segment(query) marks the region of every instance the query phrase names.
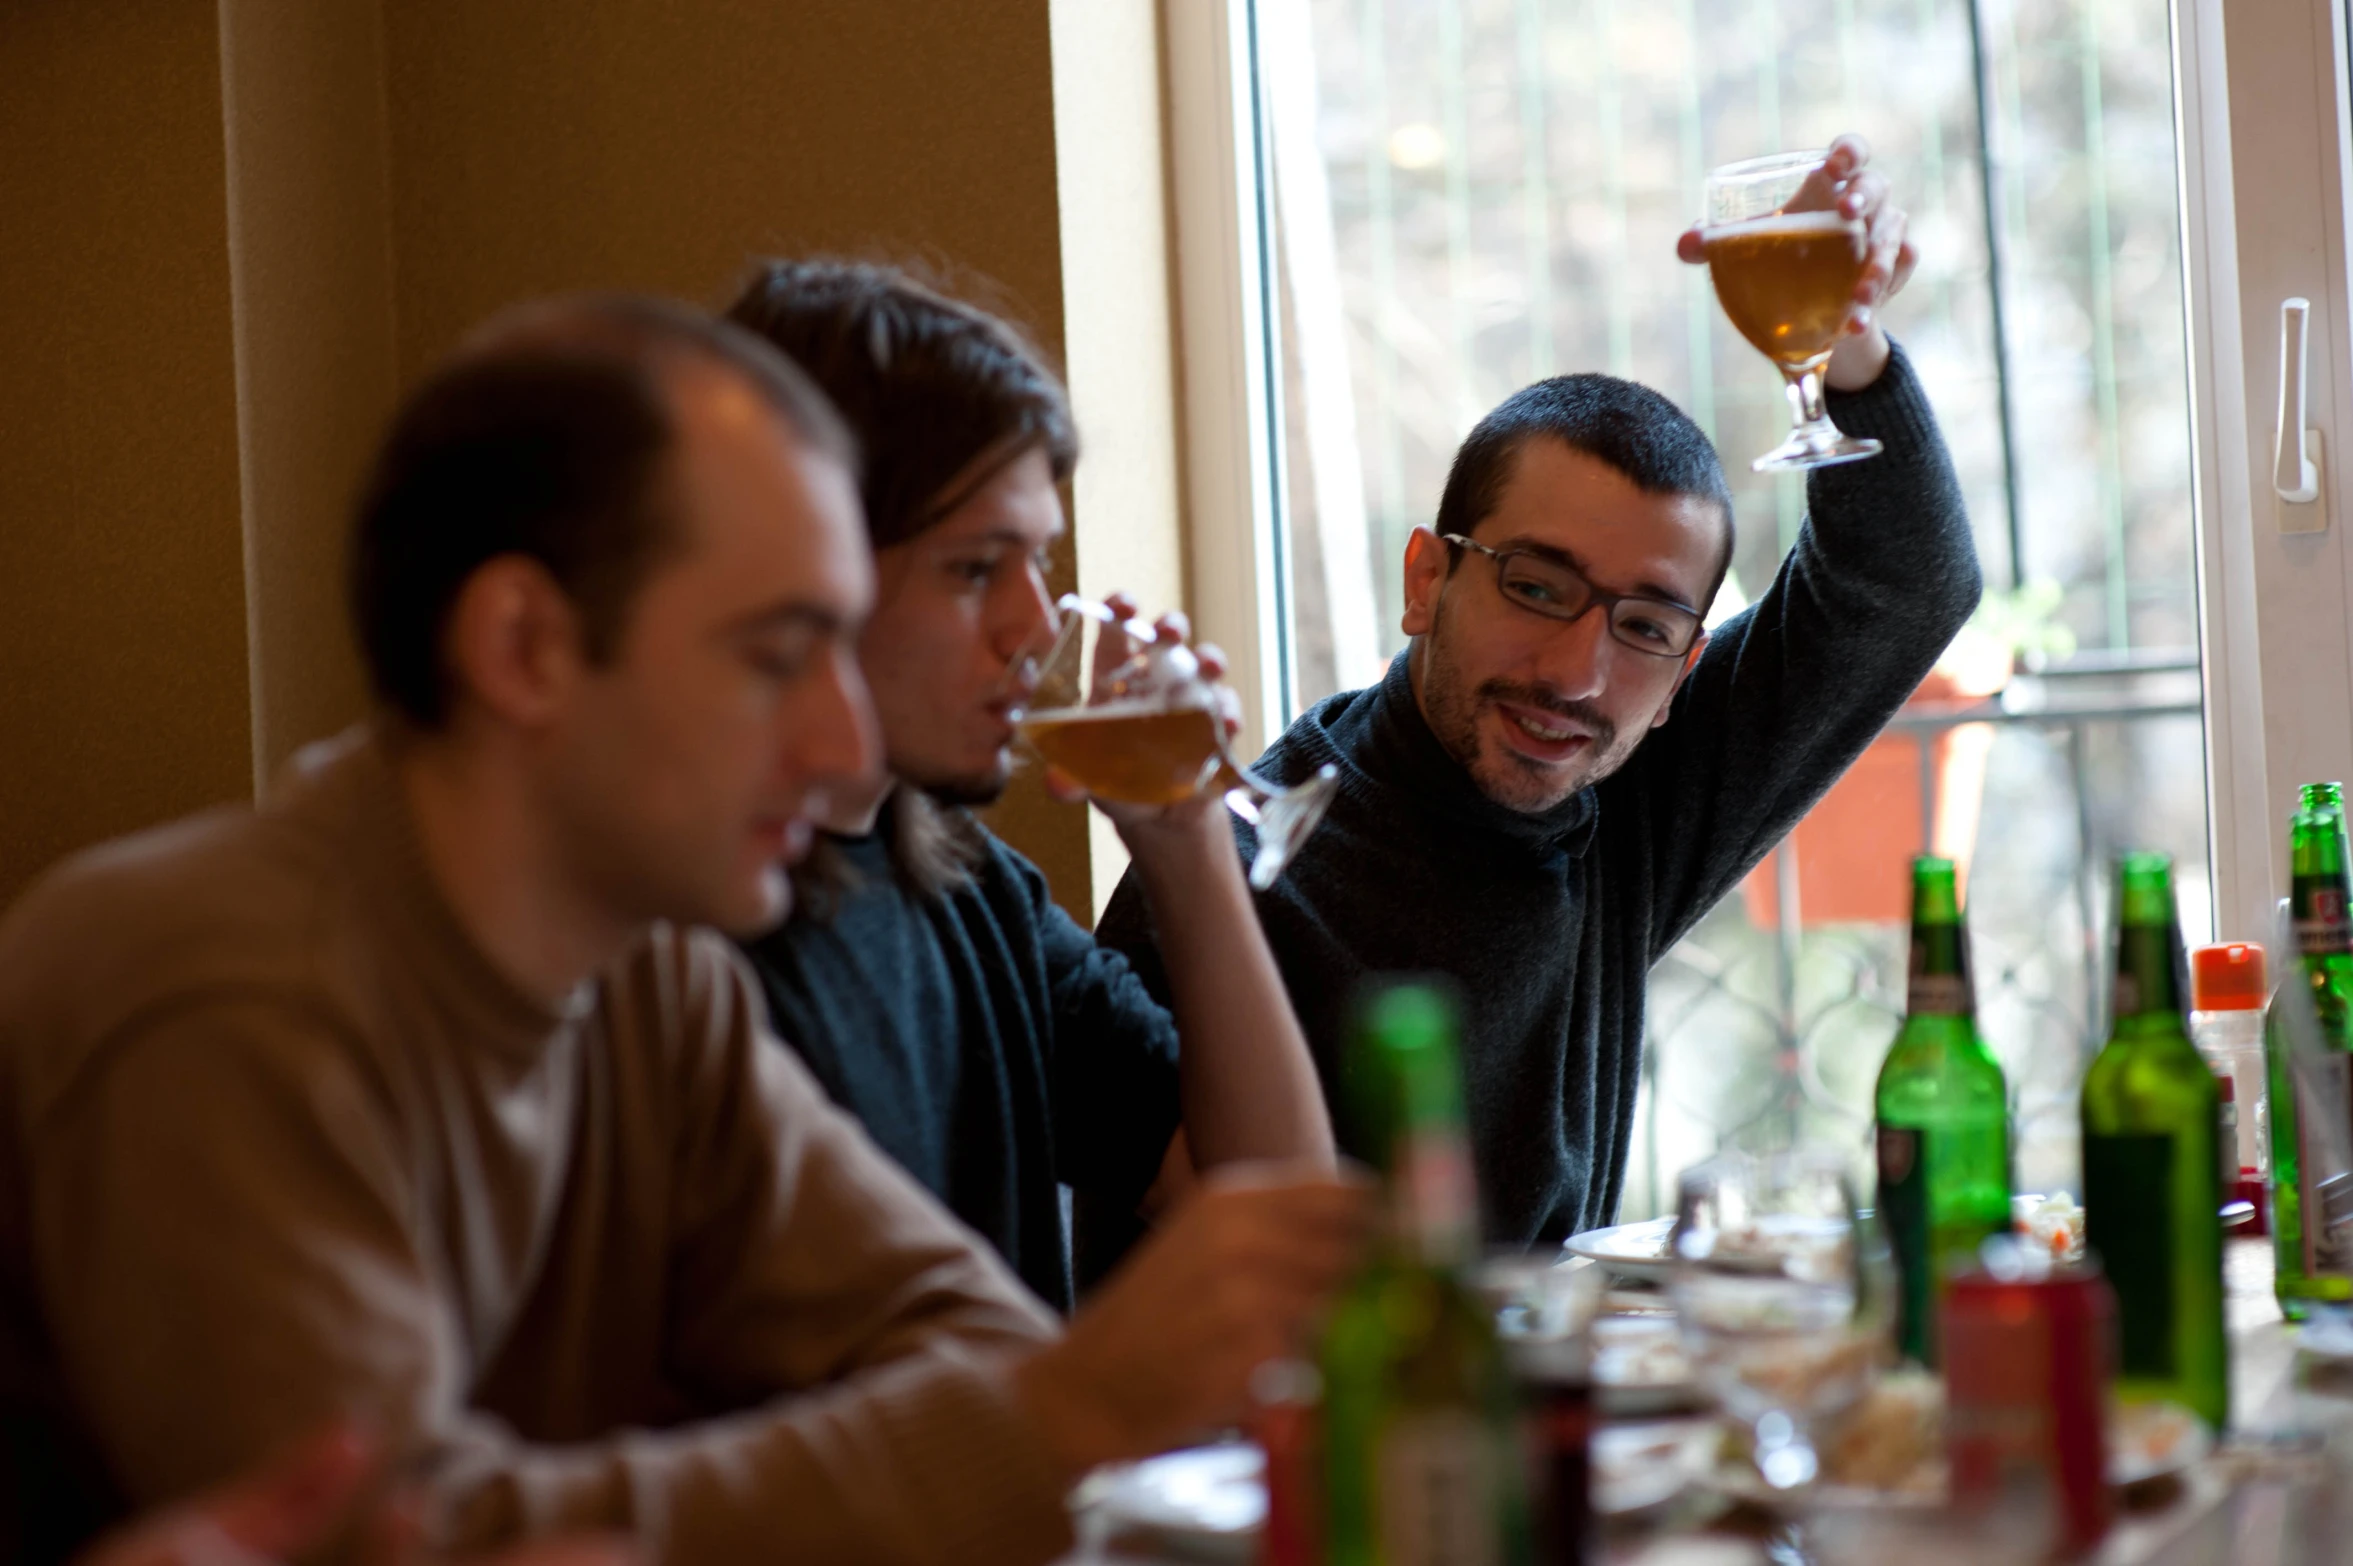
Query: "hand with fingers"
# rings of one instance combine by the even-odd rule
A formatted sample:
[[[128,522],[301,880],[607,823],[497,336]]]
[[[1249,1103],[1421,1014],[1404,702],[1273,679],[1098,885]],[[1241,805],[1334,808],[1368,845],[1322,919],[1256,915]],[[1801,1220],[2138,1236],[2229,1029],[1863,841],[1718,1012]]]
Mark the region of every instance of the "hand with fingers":
[[[1251,1375],[1262,1363],[1301,1351],[1333,1296],[1355,1271],[1373,1220],[1371,1187],[1361,1176],[1297,1170],[1291,1166],[1235,1164],[1210,1173],[1137,1253],[1081,1307],[1062,1340],[1023,1363],[1015,1385],[1050,1447],[1075,1472],[1103,1462],[1145,1456],[1236,1418],[1243,1411]]]
[[[1842,391],[1860,390],[1875,381],[1889,360],[1890,346],[1879,314],[1888,300],[1902,290],[1916,268],[1917,252],[1909,238],[1906,210],[1894,204],[1886,177],[1869,167],[1870,147],[1861,135],[1847,134],[1833,142],[1822,165],[1784,209],[1792,211],[1834,210],[1863,227],[1869,256],[1855,287],[1853,310],[1844,335],[1833,352],[1823,379],[1831,388]],[[1689,264],[1705,263],[1701,231],[1696,225],[1679,236],[1678,256]]]
[[[378,1469],[378,1443],[353,1422],[339,1421],[302,1440],[252,1474],[104,1538],[80,1556],[76,1566],[268,1566],[306,1556],[345,1531]],[[582,1537],[552,1539],[499,1553],[481,1566],[634,1566],[638,1554],[621,1540]],[[430,1566],[434,1558],[419,1550],[412,1510],[397,1503],[384,1509],[363,1530],[357,1557],[368,1566]]]

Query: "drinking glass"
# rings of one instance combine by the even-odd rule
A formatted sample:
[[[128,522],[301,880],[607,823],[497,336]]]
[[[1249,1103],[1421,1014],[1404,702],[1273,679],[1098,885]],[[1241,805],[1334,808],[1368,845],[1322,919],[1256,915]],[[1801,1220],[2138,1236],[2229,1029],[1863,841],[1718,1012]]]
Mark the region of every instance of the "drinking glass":
[[[1754,472],[1803,469],[1857,460],[1882,451],[1878,440],[1846,436],[1829,419],[1823,401],[1822,374],[1854,307],[1854,292],[1869,258],[1865,225],[1831,209],[1791,210],[1808,177],[1825,162],[1826,151],[1789,152],[1721,166],[1707,174],[1702,242],[1716,293],[1731,323],[1782,371],[1794,426],[1786,442],[1752,462]]]
[[[1680,1180],[1672,1290],[1685,1347],[1702,1387],[1753,1435],[1757,1471],[1776,1490],[1797,1490],[1813,1481],[1821,1469],[1814,1436],[1819,1424],[1853,1407],[1868,1392],[1882,1349],[1863,1282],[1866,1236],[1859,1227],[1844,1161],[1826,1151],[1802,1149],[1761,1158],[1724,1154],[1686,1172]]]
[[[1284,788],[1236,761],[1227,744],[1225,719],[1232,696],[1204,676],[1197,657],[1183,645],[1157,642],[1150,622],[1126,619],[1100,603],[1072,594],[1058,600],[1058,632],[1035,672],[1035,688],[1015,717],[1019,731],[1034,753],[1103,801],[1149,806],[1175,805],[1213,786],[1222,787],[1227,806],[1255,827],[1259,844],[1248,875],[1253,888],[1270,887],[1320,822],[1336,788],[1336,769],[1327,764],[1301,783]]]

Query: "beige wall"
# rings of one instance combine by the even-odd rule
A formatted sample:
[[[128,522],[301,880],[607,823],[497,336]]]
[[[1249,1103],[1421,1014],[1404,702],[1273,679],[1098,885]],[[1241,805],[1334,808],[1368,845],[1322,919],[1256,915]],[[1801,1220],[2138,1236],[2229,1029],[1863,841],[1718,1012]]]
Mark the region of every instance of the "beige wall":
[[[515,299],[572,287],[640,288],[716,302],[756,254],[816,248],[921,259],[988,278],[1057,355],[1065,338],[1064,267],[1048,0],[707,0],[703,3],[442,0],[321,6],[311,0],[90,0],[1,8],[0,305],[11,353],[0,373],[0,476],[9,509],[0,542],[0,901],[67,848],[248,790],[253,774],[358,710],[337,580],[345,507],[391,395],[484,315]],[[1084,915],[1094,903],[1082,817],[1022,787],[997,810],[997,825],[1047,869],[1064,904]],[[1151,0],[1101,0],[1130,23],[1090,47],[1152,47]],[[1140,378],[1165,403],[1164,361]]]
[[[0,434],[0,902],[55,857],[78,846],[248,791],[250,760],[233,347],[224,203],[217,25],[212,0],[122,0],[122,4],[0,4]]]

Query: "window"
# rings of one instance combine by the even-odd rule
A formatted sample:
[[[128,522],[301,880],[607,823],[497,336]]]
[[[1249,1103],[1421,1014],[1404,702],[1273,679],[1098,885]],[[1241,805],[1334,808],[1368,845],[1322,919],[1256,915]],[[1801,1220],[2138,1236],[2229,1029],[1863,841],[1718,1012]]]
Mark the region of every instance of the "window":
[[[1452,449],[1480,413],[1535,376],[1588,367],[1633,376],[1669,393],[1715,436],[1737,490],[1740,535],[1733,592],[1761,592],[1803,517],[1803,482],[1748,473],[1785,418],[1777,378],[1721,318],[1704,273],[1672,260],[1711,164],[1863,131],[1912,216],[1924,266],[1888,317],[1926,378],[1968,493],[1990,600],[1931,703],[1908,713],[1855,775],[1911,837],[1877,864],[1833,865],[1836,833],[1802,832],[1653,975],[1645,1098],[1625,1215],[1658,1209],[1678,1168],[1720,1143],[1814,1135],[1862,1149],[1872,1080],[1901,1006],[1903,853],[1930,843],[1967,861],[1983,1021],[2017,1096],[2022,1189],[2074,1183],[2075,1083],[2104,1026],[2106,861],[2125,845],[2175,854],[2189,939],[2213,932],[2201,665],[2201,551],[2191,499],[2238,437],[2193,414],[2172,30],[2165,0],[1233,0],[1234,155],[1260,426],[1253,502],[1258,689],[1270,730],[1327,692],[1369,682],[1398,647],[1398,564],[1406,531],[1431,515]],[[2273,835],[2262,798],[2234,803],[2232,848]],[[1180,213],[1188,150],[1178,58]],[[2232,936],[2259,901],[2235,890]]]

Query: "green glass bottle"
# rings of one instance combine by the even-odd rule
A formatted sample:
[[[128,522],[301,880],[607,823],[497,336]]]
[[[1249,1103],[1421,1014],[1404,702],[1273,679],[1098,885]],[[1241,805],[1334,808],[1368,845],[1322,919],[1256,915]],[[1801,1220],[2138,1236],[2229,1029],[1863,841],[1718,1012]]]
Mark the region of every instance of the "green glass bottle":
[[[1937,1365],[1936,1321],[1944,1280],[1955,1268],[1974,1261],[1984,1240],[2011,1228],[2010,1153],[2005,1076],[1976,1029],[1965,925],[1958,902],[1955,867],[1949,859],[1923,856],[1913,862],[1913,909],[1905,1020],[1883,1063],[1874,1092],[1879,1185],[1876,1207],[1896,1257],[1899,1279],[1899,1345],[1905,1357]]]
[[[2298,950],[2296,966],[2281,983],[2305,985],[2323,1053],[2296,1068],[2280,1005],[2275,1001],[2266,1041],[2273,1147],[2273,1221],[2276,1295],[2289,1319],[2304,1319],[2312,1301],[2353,1301],[2353,1260],[2345,1230],[2324,1220],[2333,1215],[2342,1223],[2353,1200],[2353,1183],[2326,1158],[2316,1136],[2318,1115],[2332,1116],[2339,1127],[2353,1128],[2353,1093],[2349,1093],[2348,1067],[2353,1061],[2353,899],[2341,787],[2333,782],[2304,785],[2290,825],[2291,905]]]
[[[1323,1342],[1326,1566],[1515,1566],[1528,1558],[1526,1479],[1516,1396],[1492,1315],[1462,1275],[1477,1253],[1478,1232],[1451,1005],[1432,988],[1402,985],[1378,994],[1368,1008],[1348,1064],[1359,1145],[1383,1154],[1388,1220],[1372,1259],[1336,1305]]]
[[[2080,1104],[2087,1246],[2099,1257],[2118,1298],[2119,1399],[2127,1402],[2163,1399],[2185,1405],[2219,1431],[2228,1415],[2228,1359],[2223,1307],[2218,1083],[2186,1032],[2184,968],[2168,855],[2127,854],[2120,865],[2118,954],[2112,1035],[2085,1075]]]

